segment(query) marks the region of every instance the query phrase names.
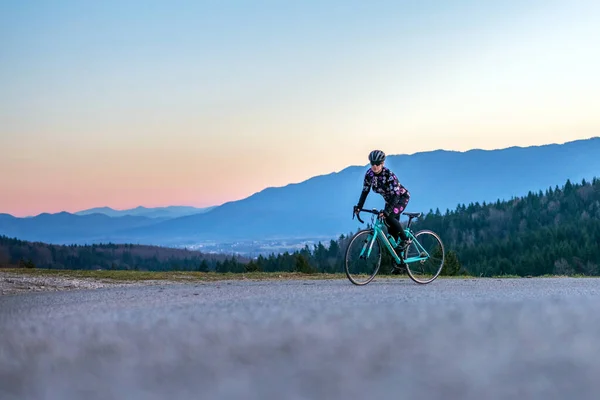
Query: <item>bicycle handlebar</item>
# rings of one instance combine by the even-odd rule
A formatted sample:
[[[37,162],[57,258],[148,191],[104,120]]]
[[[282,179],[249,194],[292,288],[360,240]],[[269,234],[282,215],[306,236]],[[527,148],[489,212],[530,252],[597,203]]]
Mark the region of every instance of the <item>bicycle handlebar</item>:
[[[364,222],[360,217],[360,212],[366,212],[378,215],[382,212],[381,211],[374,208],[370,210],[368,209],[360,209],[359,208],[358,213],[353,213],[353,219],[355,215],[361,223],[365,223]]]

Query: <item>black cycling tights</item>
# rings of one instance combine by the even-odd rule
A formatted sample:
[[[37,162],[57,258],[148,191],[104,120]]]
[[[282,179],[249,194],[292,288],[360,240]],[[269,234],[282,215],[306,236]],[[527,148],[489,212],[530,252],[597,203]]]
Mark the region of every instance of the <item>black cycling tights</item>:
[[[400,215],[405,209],[407,205],[409,200],[408,196],[404,196],[397,205],[392,208],[392,212],[386,217],[385,221],[388,227],[389,234],[393,236],[397,242],[399,236],[403,241],[408,239],[400,222]]]

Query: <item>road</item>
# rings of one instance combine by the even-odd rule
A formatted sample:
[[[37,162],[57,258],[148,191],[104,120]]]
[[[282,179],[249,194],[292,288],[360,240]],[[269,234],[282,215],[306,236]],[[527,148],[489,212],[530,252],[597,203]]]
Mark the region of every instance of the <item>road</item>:
[[[600,388],[600,279],[544,278],[526,279],[440,279],[424,287],[409,280],[381,279],[359,288],[345,280],[289,281],[241,281],[70,291],[0,296],[0,399],[129,399],[407,399],[598,399]]]

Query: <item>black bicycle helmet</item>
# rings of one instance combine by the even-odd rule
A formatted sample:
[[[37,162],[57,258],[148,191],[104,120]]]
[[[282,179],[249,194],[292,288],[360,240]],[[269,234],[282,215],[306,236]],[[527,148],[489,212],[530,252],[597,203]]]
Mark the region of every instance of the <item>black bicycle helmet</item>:
[[[374,164],[378,164],[382,163],[385,159],[386,157],[384,152],[380,150],[373,150],[369,155],[369,160],[372,165]]]

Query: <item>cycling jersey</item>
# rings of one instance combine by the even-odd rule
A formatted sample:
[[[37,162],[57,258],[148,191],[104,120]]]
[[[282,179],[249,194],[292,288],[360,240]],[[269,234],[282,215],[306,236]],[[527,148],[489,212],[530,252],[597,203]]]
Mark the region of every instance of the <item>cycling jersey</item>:
[[[358,208],[362,208],[369,192],[371,189],[375,192],[383,196],[385,203],[385,207],[384,211],[388,214],[392,213],[393,207],[404,202],[405,207],[408,198],[410,198],[410,194],[406,188],[400,183],[396,175],[390,170],[384,166],[379,174],[375,174],[372,169],[367,170],[364,177],[363,187],[358,204]]]

